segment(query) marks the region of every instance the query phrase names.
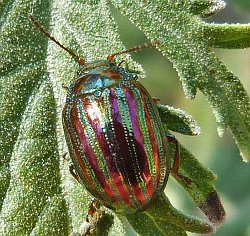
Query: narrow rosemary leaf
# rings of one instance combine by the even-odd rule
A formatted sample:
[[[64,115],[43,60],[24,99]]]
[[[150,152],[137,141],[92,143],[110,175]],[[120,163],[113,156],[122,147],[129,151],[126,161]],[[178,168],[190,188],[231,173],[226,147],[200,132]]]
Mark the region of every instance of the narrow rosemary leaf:
[[[196,121],[192,118],[193,117],[180,109],[178,109],[165,105],[157,104],[157,107],[159,114],[164,126],[167,130],[171,130],[185,135],[199,135],[201,131],[200,132],[200,127],[198,126]]]
[[[208,42],[211,47],[225,48],[238,49],[250,47],[250,24],[204,24],[204,38],[206,38]]]

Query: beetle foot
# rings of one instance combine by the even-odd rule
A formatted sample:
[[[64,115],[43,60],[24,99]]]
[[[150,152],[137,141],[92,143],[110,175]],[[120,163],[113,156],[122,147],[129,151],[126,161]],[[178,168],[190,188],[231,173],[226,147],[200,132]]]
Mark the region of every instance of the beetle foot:
[[[71,160],[67,157],[68,153],[69,152],[65,152],[64,155],[63,153],[61,157],[66,161],[68,161]]]
[[[156,105],[158,105],[160,103],[160,99],[155,97],[152,97],[153,100]]]
[[[180,156],[180,151],[179,144],[177,140],[174,136],[170,135],[167,136],[167,141],[174,144],[175,146],[175,156],[173,164],[171,171],[171,173],[176,179],[182,181],[180,182],[184,182],[187,185],[191,185],[193,181],[189,178],[185,176],[180,173],[179,172],[181,159]]]
[[[76,171],[73,163],[70,163],[69,166],[69,170],[72,176],[80,183],[80,178]]]
[[[191,185],[193,182],[191,179],[186,176],[184,176],[184,175],[180,173],[176,173],[172,172],[172,175],[177,179],[182,182],[183,182],[187,185]]]
[[[101,211],[101,206],[99,201],[96,199],[92,199],[90,205],[89,203],[89,207],[88,212],[86,217],[86,221],[88,224],[88,228],[84,235],[85,236],[87,236],[93,234],[97,228],[97,226],[102,218],[103,216],[104,211],[102,209]]]

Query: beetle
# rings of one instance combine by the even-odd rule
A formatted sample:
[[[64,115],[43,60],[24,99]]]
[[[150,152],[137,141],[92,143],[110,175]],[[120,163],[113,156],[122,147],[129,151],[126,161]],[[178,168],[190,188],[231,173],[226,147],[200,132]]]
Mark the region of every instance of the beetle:
[[[165,188],[170,171],[179,178],[184,179],[189,184],[190,181],[178,173],[180,162],[178,143],[174,137],[166,135],[156,107],[156,102],[138,80],[138,75],[129,71],[114,62],[115,56],[126,53],[140,50],[154,46],[154,42],[109,55],[107,59],[88,63],[82,58],[61,44],[44,29],[34,16],[29,16],[38,29],[77,60],[82,69],[79,77],[69,87],[65,105],[62,113],[64,132],[70,156],[72,160],[71,172],[78,181],[85,186],[89,193],[100,201],[106,206],[118,212],[128,214],[146,209],[157,196]],[[168,147],[169,142],[175,142],[175,157],[172,169],[170,170]]]

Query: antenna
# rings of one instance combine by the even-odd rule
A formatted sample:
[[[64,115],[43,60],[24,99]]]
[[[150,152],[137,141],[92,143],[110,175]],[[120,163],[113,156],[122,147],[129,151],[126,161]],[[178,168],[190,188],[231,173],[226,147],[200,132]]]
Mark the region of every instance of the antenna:
[[[111,62],[113,60],[115,56],[131,52],[134,52],[141,51],[146,48],[151,48],[158,44],[160,44],[160,41],[154,41],[156,42],[152,42],[137,46],[131,48],[118,52],[112,54],[107,57],[107,60]]]
[[[85,60],[66,47],[64,46],[52,36],[48,33],[38,20],[31,14],[29,14],[29,17],[36,27],[46,36],[54,42],[59,46],[66,51],[73,57],[77,60],[80,65],[85,65]]]

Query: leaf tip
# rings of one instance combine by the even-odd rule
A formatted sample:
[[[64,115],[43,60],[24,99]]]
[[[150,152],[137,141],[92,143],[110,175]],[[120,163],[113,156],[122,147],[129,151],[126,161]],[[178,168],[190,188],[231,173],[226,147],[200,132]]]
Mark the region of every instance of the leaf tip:
[[[199,207],[205,214],[212,223],[217,227],[223,223],[225,218],[225,211],[222,205],[219,197],[216,191],[213,191],[208,197],[205,202],[200,205]]]
[[[243,162],[250,164],[250,156],[246,153],[242,151],[241,150],[240,154],[242,158]]]

